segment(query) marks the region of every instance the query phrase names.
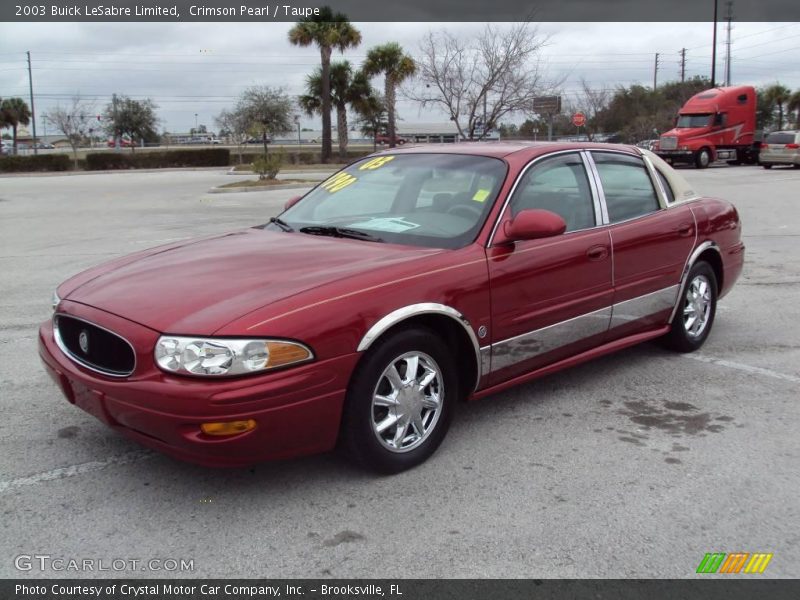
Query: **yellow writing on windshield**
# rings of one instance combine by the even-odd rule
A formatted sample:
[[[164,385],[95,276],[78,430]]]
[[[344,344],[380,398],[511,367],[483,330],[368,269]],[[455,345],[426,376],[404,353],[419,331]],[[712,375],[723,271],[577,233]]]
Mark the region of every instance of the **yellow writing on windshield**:
[[[359,167],[359,170],[374,170],[381,167],[395,158],[394,156],[379,156],[365,163]]]
[[[321,184],[321,187],[332,193],[336,192],[357,181],[357,178],[345,172],[340,172],[327,180]]]

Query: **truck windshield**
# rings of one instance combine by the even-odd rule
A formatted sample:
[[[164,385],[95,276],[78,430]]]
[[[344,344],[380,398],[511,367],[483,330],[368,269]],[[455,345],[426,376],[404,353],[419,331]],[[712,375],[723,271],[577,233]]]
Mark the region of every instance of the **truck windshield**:
[[[676,126],[678,128],[690,128],[705,127],[710,124],[712,115],[710,114],[684,114],[679,116]]]

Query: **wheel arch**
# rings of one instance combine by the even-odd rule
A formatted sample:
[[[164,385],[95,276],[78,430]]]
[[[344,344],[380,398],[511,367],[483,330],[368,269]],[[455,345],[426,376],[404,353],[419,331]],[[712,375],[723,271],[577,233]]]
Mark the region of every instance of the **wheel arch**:
[[[671,324],[680,306],[688,279],[689,272],[697,262],[702,261],[709,263],[714,272],[717,282],[717,290],[722,289],[723,283],[723,266],[721,252],[719,247],[714,241],[708,240],[698,245],[689,257],[684,268],[679,286],[678,294],[674,308],[668,322]]]
[[[441,334],[444,340],[455,352],[460,375],[465,384],[465,391],[470,392],[476,390],[482,375],[480,346],[476,335],[471,325],[464,315],[452,307],[437,303],[418,303],[397,309],[386,315],[373,324],[362,338],[357,348],[359,352],[366,351],[379,339],[397,329],[417,325],[422,326]]]

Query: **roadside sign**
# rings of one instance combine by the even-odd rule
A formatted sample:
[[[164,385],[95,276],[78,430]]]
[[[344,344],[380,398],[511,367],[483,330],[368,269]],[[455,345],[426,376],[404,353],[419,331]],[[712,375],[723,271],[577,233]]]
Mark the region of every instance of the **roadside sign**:
[[[561,114],[561,96],[542,96],[533,98],[533,111],[539,114]]]
[[[576,127],[580,127],[585,125],[586,121],[586,117],[584,113],[580,112],[576,112],[572,117],[572,122]]]

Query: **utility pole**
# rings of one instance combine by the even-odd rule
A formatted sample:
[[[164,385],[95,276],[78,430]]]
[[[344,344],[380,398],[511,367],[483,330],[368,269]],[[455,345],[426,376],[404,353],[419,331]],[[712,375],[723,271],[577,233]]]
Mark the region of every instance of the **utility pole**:
[[[686,57],[686,48],[682,48],[680,52],[681,58],[680,63],[680,69],[681,83],[685,82]]]
[[[655,53],[654,69],[653,90],[655,91],[657,88],[657,77],[659,66],[659,59],[660,53]]]
[[[717,38],[718,3],[718,0],[713,0],[714,4],[713,23],[712,53],[711,78],[711,87],[716,88],[716,60]]]
[[[29,80],[30,102],[33,139],[33,143],[34,155],[38,154],[36,134],[36,127],[34,103],[31,62],[30,51],[27,51],[27,60]]]
[[[727,0],[726,4],[727,10],[726,20],[727,20],[726,50],[725,65],[725,86],[731,85],[731,32],[732,28],[733,12],[732,8],[733,4],[733,0]]]

